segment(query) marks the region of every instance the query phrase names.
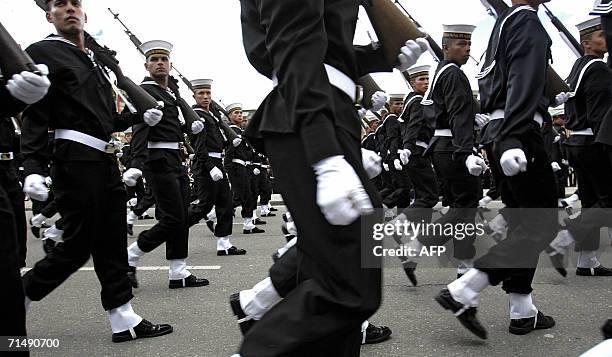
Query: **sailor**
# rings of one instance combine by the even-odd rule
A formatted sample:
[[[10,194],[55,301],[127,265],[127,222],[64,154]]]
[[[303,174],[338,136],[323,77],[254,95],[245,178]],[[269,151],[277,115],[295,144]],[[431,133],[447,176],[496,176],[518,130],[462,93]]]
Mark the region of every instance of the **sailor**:
[[[479,337],[485,339],[488,333],[476,316],[480,293],[488,286],[503,283],[502,288],[508,293],[510,302],[510,318],[509,333],[523,335],[537,329],[546,329],[555,326],[554,318],[545,315],[535,307],[531,296],[532,288],[531,284],[540,253],[554,237],[557,216],[555,184],[550,162],[541,133],[542,118],[552,100],[545,95],[551,41],[537,15],[537,8],[543,1],[512,0],[513,7],[498,17],[489,41],[483,69],[478,76],[482,109],[483,113],[489,113],[491,119],[481,141],[492,154],[489,158],[495,177],[504,181],[502,185],[502,200],[511,210],[508,221],[511,228],[506,239],[491,248],[488,253],[475,261],[474,267],[461,277],[450,284],[436,296],[436,300],[446,309],[451,310],[464,326]]]
[[[226,154],[224,159],[225,167],[231,186],[233,208],[241,206],[241,215],[243,219],[243,234],[260,233],[265,232],[254,225],[253,218],[253,212],[256,207],[256,198],[251,189],[251,179],[248,164],[252,156],[252,150],[244,139],[237,147],[229,145],[226,150]],[[242,103],[233,103],[226,107],[226,111],[229,115],[230,127],[235,133],[242,137]]]
[[[217,223],[214,227],[214,234],[217,240],[217,256],[246,255],[246,251],[235,246],[230,242],[233,222],[232,196],[227,175],[222,160],[224,149],[227,144],[236,147],[240,145],[242,140],[236,140],[232,143],[227,143],[227,139],[220,127],[220,114],[211,110],[212,94],[212,79],[198,79],[191,82],[196,104],[193,109],[201,118],[205,128],[202,132],[194,136],[192,141],[194,145],[195,155],[195,164],[193,169],[198,191],[198,203],[189,208],[189,225],[193,226],[208,215],[213,208],[217,218]]]
[[[171,68],[170,55],[173,47],[171,43],[161,40],[153,40],[142,44],[141,49],[146,58],[145,67],[149,74],[140,85],[158,101],[163,102],[163,117],[153,127],[147,123],[137,125],[134,129],[134,141],[146,142],[135,155],[143,161],[143,172],[155,198],[158,222],[153,227],[140,233],[137,240],[128,247],[128,257],[130,268],[130,277],[133,287],[138,287],[136,271],[140,258],[165,243],[166,247],[166,258],[169,262],[169,288],[198,287],[208,285],[208,280],[198,278],[187,269],[188,243],[189,228],[187,210],[188,206],[189,184],[187,176],[182,164],[181,149],[183,138],[183,132],[198,133],[202,131],[204,126],[201,122],[186,122],[185,116],[180,110],[177,100],[180,96],[169,75]]]
[[[112,134],[143,120],[153,125],[161,119],[162,113],[155,108],[140,114],[117,114],[107,73],[96,60],[96,55],[86,48],[83,29],[86,17],[80,0],[50,1],[38,0],[38,5],[45,10],[47,20],[54,25],[58,33],[28,47],[27,52],[37,63],[45,63],[49,69],[51,84],[48,95],[41,101],[28,107],[24,113],[24,124],[22,130],[22,148],[26,178],[23,191],[32,197],[44,200],[47,192],[43,177],[48,176],[47,128],[55,129],[55,143],[51,170],[58,209],[64,220],[65,242],[36,264],[23,278],[26,309],[32,301],[40,301],[80,268],[93,256],[94,269],[101,284],[101,300],[110,322],[113,342],[122,342],[139,338],[161,336],[172,332],[172,327],[166,324],[156,325],[137,315],[131,305],[132,289],[128,276],[125,213],[126,192],[120,176],[113,147],[109,143]]]
[[[558,268],[562,256],[567,253],[566,247],[575,240],[578,255],[576,275],[585,276],[612,276],[612,269],[604,267],[597,258],[600,239],[599,231],[601,227],[612,226],[612,217],[606,209],[612,208],[612,164],[608,159],[603,144],[595,142],[607,112],[612,108],[612,74],[603,59],[607,51],[606,38],[603,32],[600,17],[595,17],[577,25],[580,35],[580,40],[586,54],[575,62],[568,79],[572,91],[566,95],[565,111],[567,122],[565,126],[567,139],[563,141],[568,157],[569,164],[574,170],[577,176],[582,208],[580,216],[567,222],[566,226],[551,244],[552,249],[549,254]]]

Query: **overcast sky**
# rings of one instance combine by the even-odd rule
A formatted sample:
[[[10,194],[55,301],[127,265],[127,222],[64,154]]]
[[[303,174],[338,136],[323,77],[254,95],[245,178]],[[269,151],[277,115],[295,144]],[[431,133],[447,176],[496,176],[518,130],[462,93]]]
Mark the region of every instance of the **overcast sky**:
[[[121,18],[143,42],[155,39],[163,39],[171,42],[176,46],[172,58],[174,65],[190,79],[214,78],[213,96],[226,104],[241,102],[248,108],[256,108],[272,88],[270,81],[256,72],[247,61],[242,44],[239,0],[84,0],[84,8],[89,17],[86,30],[117,52],[123,71],[138,83],[145,75],[142,58],[107,9],[109,7],[120,14]],[[479,0],[399,0],[416,20],[439,42],[442,34],[442,24],[463,23],[477,25],[473,38],[472,55],[478,59],[485,50],[494,21],[492,17],[488,16]],[[34,0],[0,0],[0,20],[22,46],[26,46],[53,32],[53,27],[46,22],[43,12],[35,5]],[[553,0],[548,4],[551,9],[577,37],[575,24],[589,18],[588,13],[593,4],[593,0]],[[561,39],[541,9],[540,16],[553,41],[553,66],[564,79],[576,58]],[[391,74],[378,74],[374,76],[380,86],[389,93],[406,93],[408,90],[400,73],[396,71]],[[369,42],[366,30],[373,32],[363,10],[354,39],[356,44],[365,44]],[[477,82],[473,79],[477,69],[476,64],[472,61],[463,67],[475,88]],[[433,64],[432,58],[425,54],[419,62],[423,64]]]

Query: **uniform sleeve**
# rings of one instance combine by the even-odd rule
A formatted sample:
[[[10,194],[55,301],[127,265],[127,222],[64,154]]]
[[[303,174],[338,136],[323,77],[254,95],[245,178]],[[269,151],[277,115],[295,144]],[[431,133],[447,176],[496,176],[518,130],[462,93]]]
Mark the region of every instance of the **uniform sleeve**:
[[[382,72],[392,72],[393,68],[389,66],[384,56],[384,52],[381,45],[375,48],[371,45],[367,45],[365,46],[355,46],[355,52],[359,73],[359,77],[361,77],[371,73]]]
[[[588,71],[588,75],[583,80],[584,85],[583,89],[586,94],[586,102],[587,120],[591,128],[597,133],[606,115],[612,104],[612,74],[605,64],[601,63],[597,63]]]
[[[254,0],[241,0],[241,15],[242,33],[245,52],[248,59],[252,66],[260,73],[268,78],[272,78],[273,69],[272,64],[268,57],[266,45],[266,35],[265,30],[261,24],[259,13]]]
[[[403,140],[403,148],[410,150],[414,152],[416,148],[416,143],[419,133],[420,127],[419,123],[421,123],[424,119],[423,106],[418,102],[412,104],[408,110],[404,114],[405,118],[403,119],[407,121],[407,128],[404,135]]]
[[[0,105],[0,116],[3,117],[15,116],[26,108],[26,104],[18,100],[11,95],[7,90],[5,85],[0,85],[0,101],[3,105]]]
[[[444,102],[449,116],[449,122],[453,135],[452,142],[456,149],[452,157],[458,160],[463,160],[465,157],[473,152],[474,144],[474,121],[475,113],[474,113],[472,92],[469,83],[461,71],[460,69],[448,71],[445,75],[445,80],[442,81]]]
[[[538,108],[541,99],[545,92],[549,49],[548,37],[542,25],[536,17],[530,17],[523,21],[514,21],[514,25],[507,28],[503,33],[507,38],[505,50],[506,54],[508,79],[506,88],[507,94],[503,127],[497,142],[500,152],[515,148],[522,148],[518,138],[532,127],[531,123]]]
[[[343,154],[336,137],[333,117],[339,113],[333,113],[334,103],[334,94],[324,67],[324,60],[328,43],[324,20],[325,0],[260,0],[261,20],[266,29],[265,41],[270,58],[278,78],[278,85],[275,89],[285,102],[291,126],[301,136],[308,161],[312,165],[326,158]]]

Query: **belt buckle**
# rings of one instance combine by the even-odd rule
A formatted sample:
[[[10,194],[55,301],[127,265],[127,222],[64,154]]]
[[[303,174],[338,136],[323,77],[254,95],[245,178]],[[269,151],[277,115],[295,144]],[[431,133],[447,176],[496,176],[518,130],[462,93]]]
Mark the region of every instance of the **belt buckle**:
[[[364,90],[363,86],[359,85],[356,85],[355,101],[354,104],[358,105],[362,102],[364,94]]]
[[[179,150],[183,150],[185,148],[185,144],[183,142],[179,142]]]
[[[114,154],[116,149],[116,148],[113,144],[109,143],[107,143],[104,148],[104,152],[110,154]]]
[[[11,153],[0,153],[0,161],[5,161],[12,160],[12,156]]]

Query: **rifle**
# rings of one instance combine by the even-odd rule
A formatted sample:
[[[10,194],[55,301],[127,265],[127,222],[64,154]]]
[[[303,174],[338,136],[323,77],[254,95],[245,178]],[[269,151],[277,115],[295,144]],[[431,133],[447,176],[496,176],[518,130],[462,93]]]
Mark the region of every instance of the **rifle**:
[[[547,75],[548,79],[546,86],[546,96],[552,101],[554,101],[555,96],[560,93],[565,92],[569,92],[570,89],[566,82],[558,75],[550,65],[548,65]],[[486,7],[489,14],[494,17],[497,18],[502,14],[510,8],[503,0],[481,0],[481,3]]]
[[[3,54],[0,57],[0,70],[2,74],[8,81],[14,74],[18,74],[24,71],[35,73],[41,75],[41,74],[34,62],[26,52],[22,50],[13,38],[0,22],[0,52]]]
[[[444,58],[443,52],[441,48],[429,34],[425,32],[423,32],[427,41],[428,41],[431,52],[433,57],[438,61]],[[423,28],[419,22],[413,17],[399,1],[400,0],[395,0],[395,4],[399,6],[408,17],[419,29]]]
[[[142,56],[146,55],[142,52],[142,43],[139,39],[126,25],[119,17],[119,14],[112,11],[109,7],[108,10],[112,15],[114,19],[118,21],[123,28],[126,34]],[[187,122],[192,122],[200,119],[199,115],[192,108],[180,95],[177,95],[177,101],[180,108]],[[233,131],[224,120],[219,120],[219,124],[221,128],[230,142],[239,137],[234,130]],[[192,91],[194,91],[190,81],[173,65],[172,68],[184,84]],[[169,82],[169,87],[177,94],[179,93],[179,89],[177,81],[173,78]],[[229,114],[217,103],[213,100],[211,104],[213,108],[215,108],[220,111],[229,118]]]
[[[569,31],[563,24],[552,12],[545,4],[542,4],[545,10],[545,12],[551,20],[552,24],[556,27],[559,32],[560,36],[576,56],[580,58],[585,54],[584,50],[581,45],[573,36]]]

